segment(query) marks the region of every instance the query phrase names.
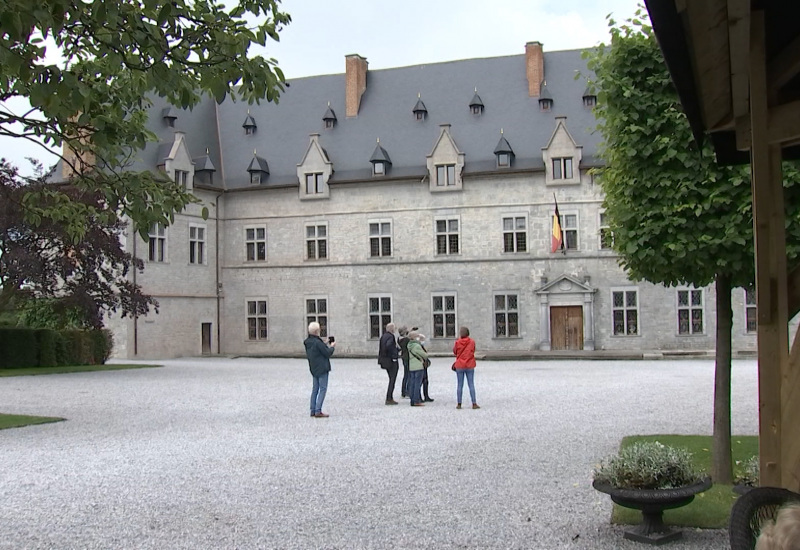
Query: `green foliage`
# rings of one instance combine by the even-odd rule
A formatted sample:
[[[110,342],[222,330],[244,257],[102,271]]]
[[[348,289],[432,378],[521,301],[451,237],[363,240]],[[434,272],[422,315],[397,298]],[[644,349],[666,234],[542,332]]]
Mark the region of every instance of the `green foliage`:
[[[37,367],[39,361],[36,332],[34,329],[24,328],[0,328],[0,368],[14,368]]]
[[[737,461],[737,474],[735,479],[736,483],[749,486],[757,486],[759,481],[760,471],[760,464],[758,455],[754,455],[743,461]]]
[[[65,144],[78,155],[64,155],[64,163],[76,171],[73,184],[84,191],[104,191],[107,206],[99,212],[89,205],[51,195],[45,189],[27,195],[21,205],[29,222],[35,225],[48,218],[63,224],[76,241],[84,234],[86,217],[128,215],[143,238],[152,223],[170,224],[175,213],[194,200],[191,195],[159,174],[127,170],[135,156],[154,136],[146,128],[146,110],[152,97],[161,97],[179,108],[193,108],[204,95],[257,102],[261,100],[277,101],[286,79],[274,60],[252,54],[251,48],[279,39],[278,32],[291,21],[289,15],[280,11],[278,0],[241,0],[237,2],[169,0],[134,0],[79,2],[64,0],[4,0],[0,18],[0,102],[20,96],[29,100],[33,110],[21,115],[5,109],[0,115],[0,135],[41,141],[50,147]]]
[[[81,310],[76,307],[62,307],[62,301],[55,298],[33,298],[23,301],[18,313],[18,321],[20,325],[32,328],[62,329],[67,328],[86,328],[90,325],[83,315]]]
[[[38,366],[45,367],[52,367],[58,365],[57,354],[57,341],[60,337],[56,331],[49,329],[40,329],[35,331],[39,355],[38,362]]]
[[[594,480],[618,488],[641,489],[665,489],[683,487],[700,481],[703,477],[694,467],[691,453],[685,449],[665,445],[655,440],[655,442],[638,442],[620,450],[618,454],[605,458],[594,471]]]
[[[607,217],[614,235],[614,246],[631,278],[669,285],[692,284],[699,287],[708,285],[721,273],[730,274],[733,287],[752,285],[754,277],[753,219],[749,166],[718,166],[708,138],[702,148],[696,144],[645,11],[640,10],[633,19],[621,25],[610,19],[611,43],[587,53],[589,67],[596,74],[598,128],[604,141],[599,151],[606,165],[600,171]],[[800,173],[793,164],[784,166],[787,191],[792,197],[796,195]],[[791,257],[797,256],[797,230],[791,230],[796,237],[789,236]],[[795,206],[790,219],[798,219],[798,210]],[[787,205],[799,203],[787,197]]]

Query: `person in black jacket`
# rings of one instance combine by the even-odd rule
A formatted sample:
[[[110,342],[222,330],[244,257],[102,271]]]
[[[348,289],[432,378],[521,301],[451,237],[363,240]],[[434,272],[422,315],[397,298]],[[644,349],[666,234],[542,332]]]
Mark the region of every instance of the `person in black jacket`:
[[[394,323],[387,323],[385,330],[379,341],[378,362],[382,369],[386,370],[389,380],[386,397],[385,405],[396,405],[399,403],[392,399],[398,372],[398,348],[395,333],[395,327]]]
[[[400,350],[400,354],[404,368],[403,377],[401,384],[401,398],[411,398],[411,393],[409,388],[410,384],[409,359],[408,345],[409,341],[408,335],[409,331],[407,326],[403,325],[398,330],[399,336],[398,343]]]
[[[313,380],[312,391],[310,401],[311,417],[326,418],[330,416],[322,412],[322,406],[327,392],[328,378],[331,369],[330,358],[334,352],[336,342],[325,343],[320,337],[320,325],[316,322],[311,322],[308,327],[309,336],[304,342],[310,370]]]

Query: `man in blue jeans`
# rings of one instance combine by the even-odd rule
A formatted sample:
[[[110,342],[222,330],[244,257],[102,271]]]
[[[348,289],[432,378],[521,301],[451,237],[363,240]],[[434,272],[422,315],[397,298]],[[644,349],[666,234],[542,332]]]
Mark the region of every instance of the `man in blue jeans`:
[[[309,366],[313,379],[313,383],[310,403],[311,417],[320,418],[326,418],[330,416],[322,412],[322,406],[326,395],[329,373],[331,369],[330,358],[335,350],[335,342],[325,343],[320,336],[320,325],[316,322],[311,322],[308,327],[308,337],[304,342]]]

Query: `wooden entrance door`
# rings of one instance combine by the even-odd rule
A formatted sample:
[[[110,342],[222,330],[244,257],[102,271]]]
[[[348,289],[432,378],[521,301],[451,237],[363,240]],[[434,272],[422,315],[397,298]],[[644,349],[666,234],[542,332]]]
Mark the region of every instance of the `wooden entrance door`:
[[[551,350],[583,350],[583,311],[581,306],[567,306],[565,307],[550,307],[550,322]]]
[[[212,323],[202,323],[201,326],[202,350],[202,355],[207,355],[211,354],[211,346],[212,338],[211,333]]]

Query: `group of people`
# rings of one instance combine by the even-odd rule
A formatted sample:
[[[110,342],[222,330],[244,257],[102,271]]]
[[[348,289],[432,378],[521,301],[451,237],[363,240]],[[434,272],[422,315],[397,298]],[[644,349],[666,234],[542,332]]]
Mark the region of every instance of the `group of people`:
[[[424,345],[426,337],[419,332],[418,327],[413,327],[409,330],[406,326],[396,327],[394,323],[388,323],[379,341],[378,363],[387,373],[389,379],[385,401],[386,405],[397,405],[394,395],[400,360],[403,364],[403,378],[401,384],[401,398],[409,398],[411,406],[420,407],[435,400],[429,396],[428,369],[431,363]],[[311,416],[317,418],[326,418],[330,416],[321,410],[327,392],[328,376],[331,369],[330,358],[334,352],[336,342],[329,338],[327,342],[320,337],[320,324],[313,322],[308,325],[308,337],[304,342],[308,361],[313,380],[310,407]],[[460,335],[453,347],[454,361],[451,368],[457,374],[457,409],[461,409],[464,378],[467,382],[473,409],[479,409],[476,399],[474,382],[475,356],[475,341],[471,339],[468,327],[460,327]]]

